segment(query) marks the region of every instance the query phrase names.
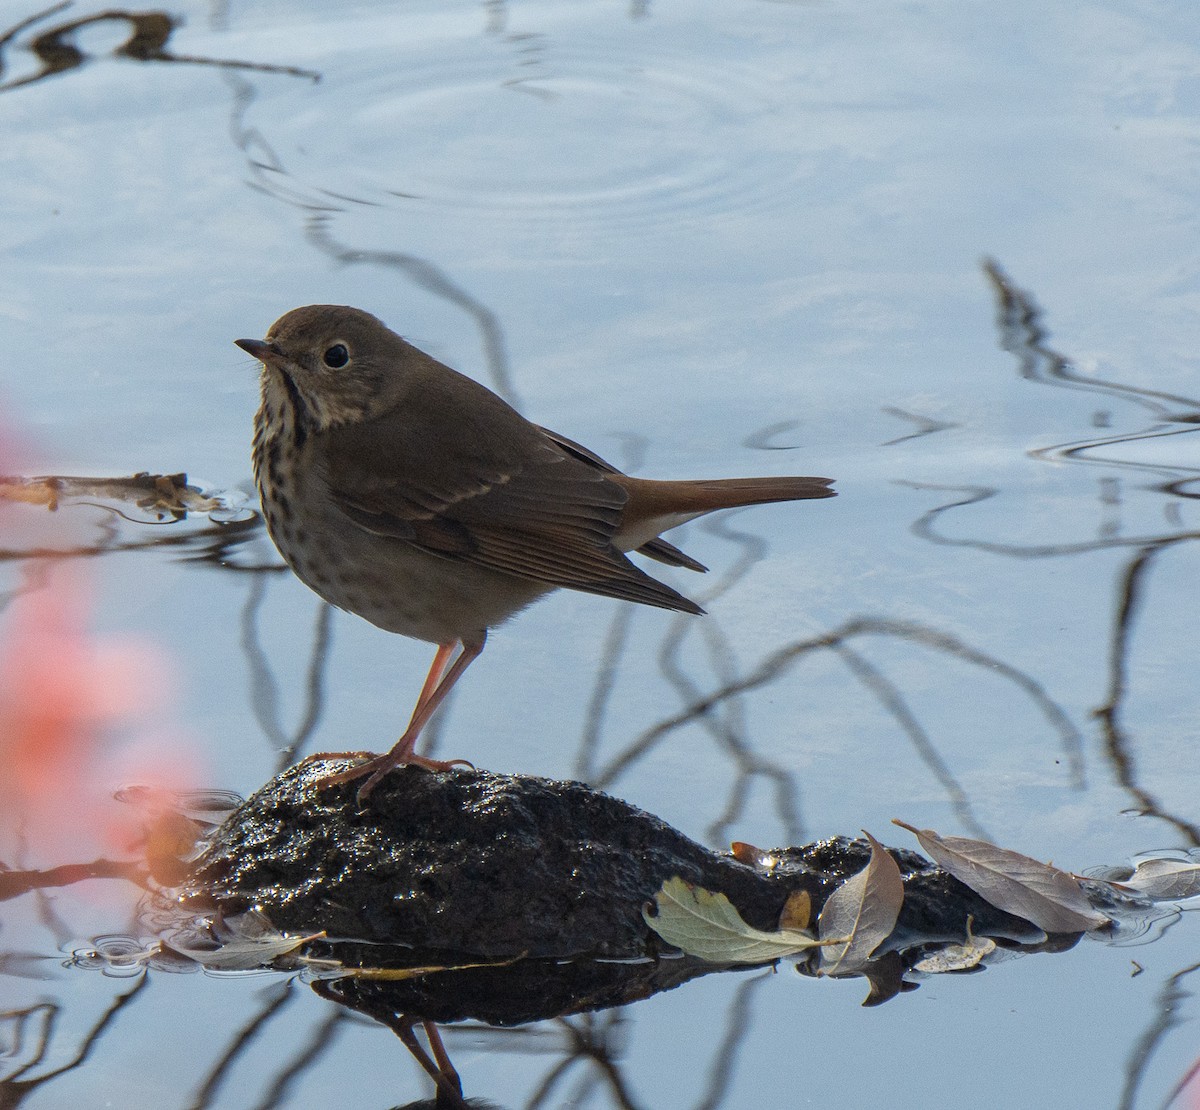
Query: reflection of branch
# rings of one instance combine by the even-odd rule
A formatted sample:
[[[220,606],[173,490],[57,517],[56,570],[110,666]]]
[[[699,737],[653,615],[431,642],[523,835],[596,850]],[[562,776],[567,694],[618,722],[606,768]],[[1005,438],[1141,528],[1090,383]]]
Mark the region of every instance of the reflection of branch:
[[[105,528],[109,538],[97,544],[81,544],[58,548],[0,549],[0,562],[28,560],[63,560],[161,548],[180,548],[187,559],[212,564],[226,571],[257,573],[279,573],[287,569],[283,563],[239,565],[231,559],[232,552],[239,546],[256,535],[261,529],[261,519],[255,514],[249,518],[228,523],[213,524],[198,530],[188,531],[165,530],[145,539],[118,541],[116,529]]]
[[[790,772],[757,753],[748,742],[740,699],[731,699],[725,707],[724,719],[718,720],[713,714],[705,714],[700,722],[716,742],[730,757],[739,771],[732,782],[724,811],[710,823],[705,834],[713,841],[721,841],[727,828],[741,816],[749,800],[751,780],[761,775],[775,785],[778,810],[789,842],[797,843],[804,838],[798,811],[798,786]],[[694,629],[700,632],[707,644],[710,662],[718,682],[726,686],[735,680],[738,668],[731,644],[717,620],[710,616],[698,625],[688,617],[676,618],[669,628],[660,653],[660,668],[685,701],[695,701],[701,691],[678,665],[678,656],[684,637]],[[768,546],[758,534],[733,529],[729,522],[735,513],[723,513],[705,520],[702,530],[737,544],[741,549],[739,556],[712,586],[699,597],[706,606],[727,592],[764,558]]]
[[[1002,348],[1017,356],[1021,377],[1046,384],[1114,396],[1146,408],[1157,418],[1171,421],[1194,420],[1200,403],[1193,398],[1080,376],[1071,361],[1045,343],[1049,335],[1041,325],[1041,311],[1030,295],[1016,287],[995,261],[985,258],[983,268],[997,296]],[[1189,410],[1182,418],[1175,414],[1175,405]]]
[[[1140,606],[1146,577],[1160,553],[1191,537],[1184,536],[1147,546],[1129,565],[1123,580],[1120,605],[1114,622],[1109,662],[1109,688],[1107,702],[1095,710],[1094,715],[1101,723],[1107,753],[1119,784],[1134,797],[1141,811],[1170,823],[1186,837],[1192,845],[1200,845],[1200,826],[1165,812],[1154,797],[1136,782],[1134,761],[1128,750],[1128,739],[1121,721],[1121,712],[1127,693],[1128,660],[1135,618]]]
[[[1107,536],[1097,540],[1052,544],[1014,544],[982,540],[953,538],[940,533],[933,528],[934,520],[944,513],[989,499],[997,493],[995,489],[986,487],[941,485],[901,480],[896,483],[915,489],[959,493],[964,496],[927,511],[911,525],[911,533],[928,542],[941,546],[962,547],[989,553],[1025,559],[1040,559],[1122,548],[1140,547],[1188,538],[1195,539],[1200,538],[1200,532],[1172,533],[1156,536]]]
[[[37,1015],[43,1018],[38,1034],[38,1042],[34,1057],[0,1081],[0,1107],[15,1107],[33,1091],[51,1080],[84,1064],[102,1035],[106,1032],[122,1009],[145,989],[149,981],[147,976],[142,975],[134,987],[123,995],[118,995],[87,1035],[73,1059],[33,1079],[19,1078],[41,1063],[52,1039],[60,1011],[57,1005],[43,1003],[28,1010],[7,1012],[6,1016],[22,1020]]]
[[[589,1061],[595,1065],[596,1071],[586,1071],[580,1080],[589,1089],[593,1086],[597,1071],[608,1082],[614,1105],[622,1110],[636,1110],[636,1104],[614,1059],[615,1054],[612,1043],[614,1030],[619,1030],[626,1019],[622,1008],[603,1014],[588,1014],[574,1020],[563,1018],[556,1019],[556,1023],[567,1035],[570,1055],[563,1058],[547,1075],[526,1104],[526,1110],[535,1110],[545,1104],[555,1087],[576,1062]],[[564,1105],[582,1105],[584,1092],[576,1091],[573,1097],[560,1103]]]
[[[880,446],[892,446],[939,432],[955,428],[959,425],[952,422],[941,421],[892,406],[883,406],[882,411],[887,414],[911,422],[917,426],[915,431],[909,433],[884,442]]]
[[[240,1055],[258,1036],[270,1020],[292,1000],[294,979],[289,977],[272,990],[261,1010],[240,1030],[224,1053],[211,1070],[197,1093],[188,1104],[189,1110],[204,1110],[208,1107],[214,1105],[213,1098]]]
[[[1118,1110],[1131,1110],[1135,1106],[1138,1089],[1152,1054],[1170,1030],[1181,1023],[1180,1012],[1181,1005],[1190,993],[1182,988],[1182,981],[1200,968],[1200,962],[1185,968],[1169,977],[1164,985],[1155,1008],[1155,1019],[1139,1038],[1131,1053],[1125,1069],[1125,1080],[1118,1105]],[[1190,1077],[1190,1073],[1161,1105],[1169,1106],[1179,1094]]]
[[[333,1045],[337,1031],[349,1019],[346,1010],[335,1010],[314,1029],[306,1044],[302,1045],[293,1058],[292,1062],[277,1072],[267,1093],[257,1105],[256,1110],[270,1110],[288,1103],[288,1092],[293,1083],[300,1077]]]
[[[1083,784],[1082,739],[1067,715],[1045,692],[1041,685],[1017,668],[966,644],[950,634],[933,630],[917,623],[868,617],[851,620],[825,635],[793,643],[771,653],[750,673],[694,701],[678,713],[660,722],[644,732],[612,760],[591,782],[598,788],[605,788],[675,731],[694,722],[729,698],[774,681],[801,658],[816,651],[832,649],[860,635],[882,635],[914,642],[959,659],[1005,679],[1018,687],[1057,731],[1070,764],[1076,785]],[[878,692],[868,685],[867,689],[878,696]],[[885,702],[884,709],[894,709]]]
[[[15,89],[82,66],[90,57],[67,37],[89,25],[112,22],[127,22],[130,27],[129,38],[112,50],[112,54],[138,61],[191,64],[229,69],[258,71],[319,79],[319,73],[294,67],[175,54],[165,49],[176,24],[167,13],[159,11],[140,12],[110,10],[59,25],[35,37],[28,46],[42,64],[38,72],[0,85],[0,91]],[[0,74],[3,71],[2,51],[21,31],[70,7],[69,0],[21,21],[0,37]]]
[[[707,1090],[694,1110],[718,1110],[727,1095],[733,1075],[736,1056],[748,1031],[752,997],[764,983],[773,978],[776,972],[772,969],[763,974],[756,975],[742,982],[734,994],[726,1013],[726,1032],[712,1058],[709,1066]]]
[[[841,642],[832,647],[863,685],[871,690],[908,736],[919,757],[932,772],[944,789],[959,820],[975,837],[985,840],[992,839],[974,815],[965,792],[935,747],[927,732],[922,727],[898,688],[862,656]]]
[[[9,870],[0,866],[0,901],[11,899],[38,889],[60,887],[95,878],[123,878],[139,886],[143,886],[146,878],[144,866],[134,862],[99,859],[87,864],[69,864],[43,870]]]
[[[586,713],[582,737],[577,753],[573,775],[581,780],[588,781],[592,774],[601,739],[601,733],[610,698],[615,687],[619,662],[627,646],[635,608],[633,605],[623,605],[616,608],[607,632]]]
[[[750,799],[750,788],[755,777],[767,778],[775,788],[777,809],[788,839],[798,843],[804,836],[799,814],[797,782],[787,769],[757,753],[747,738],[744,716],[736,697],[721,706],[723,714],[702,714],[698,722],[734,762],[738,773],[731,779],[724,811],[711,822],[705,834],[714,841],[722,839],[728,826],[739,819]],[[659,649],[659,669],[686,704],[699,698],[701,689],[679,662],[685,638],[695,630],[701,634],[716,681],[726,687],[736,680],[738,666],[731,643],[715,617],[710,616],[698,623],[687,617],[674,619],[668,626]],[[632,607],[624,606],[617,611],[609,627],[588,706],[574,770],[576,776],[588,782],[595,771],[606,713],[629,637],[633,616]],[[767,546],[759,535],[730,527],[734,513],[726,512],[705,519],[702,529],[740,547],[738,557],[697,600],[706,605],[728,591],[766,555]],[[773,426],[761,434],[773,434]]]
[[[266,593],[262,577],[256,577],[252,582],[242,613],[241,647],[246,659],[251,681],[250,702],[257,722],[270,743],[279,753],[277,769],[281,771],[293,761],[297,753],[317,728],[324,710],[324,677],[332,642],[332,607],[323,602],[318,606],[306,684],[306,705],[305,712],[292,737],[288,738],[280,721],[280,703],[279,690],[266,655],[259,640],[258,614]]]

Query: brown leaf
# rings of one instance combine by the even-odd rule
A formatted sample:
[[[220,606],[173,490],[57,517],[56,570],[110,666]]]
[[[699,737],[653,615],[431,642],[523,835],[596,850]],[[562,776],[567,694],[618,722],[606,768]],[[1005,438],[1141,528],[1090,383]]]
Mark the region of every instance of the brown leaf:
[[[808,892],[804,890],[799,890],[790,894],[781,912],[778,924],[779,930],[807,930],[811,924],[812,916],[812,900]]]
[[[343,965],[334,960],[302,960],[325,972],[336,969],[336,974],[322,976],[328,978],[354,978],[375,981],[403,981],[440,973],[474,969],[507,967],[515,964],[526,957],[522,955],[501,961],[468,963],[455,965],[432,965],[412,967],[356,967]]]
[[[1165,858],[1140,860],[1133,874],[1121,884],[1155,901],[1183,900],[1200,895],[1200,864],[1190,861]]]
[[[868,833],[863,831],[871,847],[871,857],[866,867],[839,886],[827,900],[818,919],[818,934],[824,940],[835,937],[846,937],[845,943],[831,944],[820,951],[820,973],[832,975],[857,972],[893,930],[904,899],[903,881],[898,866],[885,848]]]
[[[778,858],[746,842],[734,841],[731,845],[731,853],[735,859],[744,864],[767,870],[773,870],[778,864]]]
[[[1077,880],[1066,872],[1037,860],[983,841],[959,837],[942,837],[932,830],[921,830],[895,818],[893,823],[913,833],[929,856],[941,867],[997,908],[1027,920],[1049,933],[1066,933],[1088,931],[1109,923],[1109,919],[1090,905]]]

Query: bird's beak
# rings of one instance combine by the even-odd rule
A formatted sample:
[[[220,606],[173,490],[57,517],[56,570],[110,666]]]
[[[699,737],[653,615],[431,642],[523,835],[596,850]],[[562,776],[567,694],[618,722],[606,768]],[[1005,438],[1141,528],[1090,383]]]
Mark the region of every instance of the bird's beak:
[[[266,365],[270,365],[278,361],[281,356],[281,352],[274,344],[260,340],[248,339],[238,339],[234,341],[236,345]]]

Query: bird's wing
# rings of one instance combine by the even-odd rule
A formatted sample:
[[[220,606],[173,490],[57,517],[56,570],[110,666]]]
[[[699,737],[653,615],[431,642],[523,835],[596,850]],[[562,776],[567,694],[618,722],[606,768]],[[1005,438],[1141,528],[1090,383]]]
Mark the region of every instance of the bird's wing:
[[[693,602],[638,569],[611,542],[628,495],[599,468],[581,460],[485,390],[477,396],[484,408],[458,404],[449,412],[428,394],[373,421],[345,425],[322,432],[330,487],[337,506],[355,526],[446,558],[466,560],[514,576],[675,610],[701,612]]]
[[[708,568],[673,545],[660,537],[656,538],[637,548],[638,553],[668,565],[682,567],[700,572],[706,572]],[[618,469],[593,451],[562,435],[542,426],[540,430],[561,448],[579,460],[589,464],[606,473],[621,473]]]

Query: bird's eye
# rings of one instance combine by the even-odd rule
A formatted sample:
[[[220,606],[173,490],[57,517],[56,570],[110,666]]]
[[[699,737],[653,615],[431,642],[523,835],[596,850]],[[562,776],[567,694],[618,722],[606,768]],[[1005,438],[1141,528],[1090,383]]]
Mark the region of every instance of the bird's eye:
[[[347,348],[344,344],[338,343],[330,347],[324,352],[323,359],[326,366],[335,369],[343,368],[349,361],[350,356]]]

